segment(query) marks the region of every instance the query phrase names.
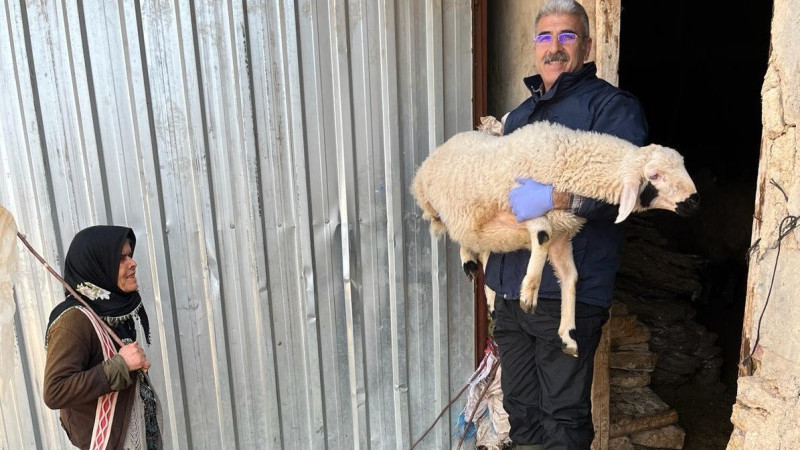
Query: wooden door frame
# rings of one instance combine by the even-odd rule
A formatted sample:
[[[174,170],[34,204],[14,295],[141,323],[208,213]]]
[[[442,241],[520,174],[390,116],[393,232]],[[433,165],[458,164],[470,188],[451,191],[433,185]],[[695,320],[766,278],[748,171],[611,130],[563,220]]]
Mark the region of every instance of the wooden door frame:
[[[472,36],[473,44],[473,129],[480,124],[480,117],[488,115],[488,57],[487,53],[488,45],[488,0],[473,0],[473,14],[472,18],[473,32]],[[483,268],[479,265],[474,285],[475,348],[475,368],[479,365],[482,360],[488,335],[488,312],[483,285]]]

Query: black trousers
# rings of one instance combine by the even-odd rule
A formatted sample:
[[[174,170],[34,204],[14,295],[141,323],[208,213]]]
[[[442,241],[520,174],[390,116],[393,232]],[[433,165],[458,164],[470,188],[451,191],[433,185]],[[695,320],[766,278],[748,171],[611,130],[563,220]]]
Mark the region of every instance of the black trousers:
[[[563,353],[558,331],[561,305],[560,300],[539,299],[535,312],[528,314],[519,309],[519,301],[498,298],[495,303],[495,321],[494,338],[499,347],[502,367],[501,384],[504,397],[504,407],[510,419],[510,438],[517,444],[542,444],[548,450],[580,450],[589,449],[594,436],[591,412],[591,391],[594,357],[601,335],[601,328],[608,318],[608,309],[578,302],[576,306],[576,338],[579,354],[578,359]]]

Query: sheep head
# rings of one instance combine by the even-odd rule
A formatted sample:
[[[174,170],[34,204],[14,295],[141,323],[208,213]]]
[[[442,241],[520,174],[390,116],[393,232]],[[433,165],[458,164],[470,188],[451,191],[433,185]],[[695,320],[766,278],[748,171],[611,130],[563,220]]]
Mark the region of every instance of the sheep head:
[[[658,145],[650,145],[641,149],[644,157],[641,171],[636,180],[631,178],[623,182],[623,190],[620,201],[620,206],[616,223],[622,222],[633,210],[662,209],[675,212],[680,216],[688,216],[694,214],[699,207],[699,197],[694,183],[685,168],[683,158],[678,152],[672,149]]]

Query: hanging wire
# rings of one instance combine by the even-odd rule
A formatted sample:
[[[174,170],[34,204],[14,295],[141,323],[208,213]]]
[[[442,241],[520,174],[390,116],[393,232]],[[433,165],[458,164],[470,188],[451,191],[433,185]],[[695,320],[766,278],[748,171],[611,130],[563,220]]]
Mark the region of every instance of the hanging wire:
[[[798,228],[798,216],[787,215],[781,221],[778,228],[779,232],[777,240],[777,252],[767,295],[757,324],[755,340],[750,352],[740,363],[740,367],[746,367],[752,374],[751,366],[753,356],[757,349],[760,338],[760,332],[762,321],[766,311],[771,295],[781,251],[781,243],[784,237],[790,234],[794,229]],[[788,201],[788,197],[785,192],[775,180],[771,178],[770,182],[783,194],[784,198]],[[748,259],[760,242],[759,238],[751,247],[748,253]]]

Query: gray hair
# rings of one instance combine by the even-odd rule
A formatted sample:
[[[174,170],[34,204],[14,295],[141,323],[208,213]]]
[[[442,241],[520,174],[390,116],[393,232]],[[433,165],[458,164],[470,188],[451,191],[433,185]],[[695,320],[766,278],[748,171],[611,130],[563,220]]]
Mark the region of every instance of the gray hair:
[[[576,16],[580,19],[583,30],[581,31],[583,39],[588,39],[590,30],[588,16],[582,5],[573,0],[547,0],[540,9],[535,20],[535,26],[537,26],[542,17],[553,15],[571,15]]]

